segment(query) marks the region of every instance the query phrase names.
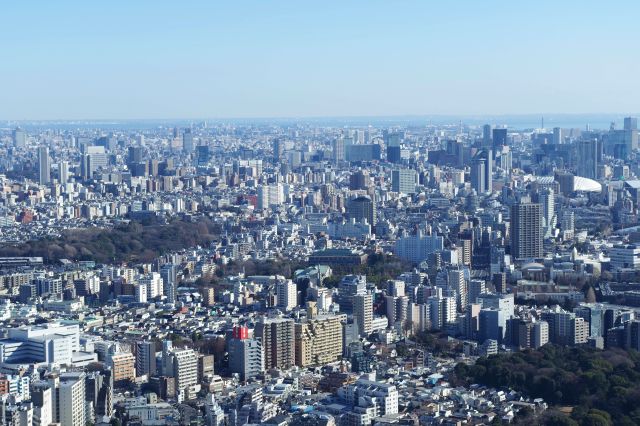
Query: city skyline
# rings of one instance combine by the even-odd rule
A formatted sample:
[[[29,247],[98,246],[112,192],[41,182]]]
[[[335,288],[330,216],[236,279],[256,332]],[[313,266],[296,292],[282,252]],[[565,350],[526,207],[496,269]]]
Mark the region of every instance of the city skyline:
[[[638,4],[624,2],[586,7],[576,2],[523,4],[466,2],[458,8],[414,2],[403,3],[401,7],[384,2],[360,2],[313,5],[282,2],[267,5],[256,2],[228,5],[195,2],[180,6],[167,3],[113,3],[103,6],[70,1],[30,8],[22,4],[5,5],[7,19],[0,33],[0,45],[14,65],[0,70],[0,81],[5,82],[0,118],[6,120],[213,118],[474,115],[585,113],[619,112],[633,115],[640,88],[632,83],[640,66],[625,41],[633,40],[633,18]]]

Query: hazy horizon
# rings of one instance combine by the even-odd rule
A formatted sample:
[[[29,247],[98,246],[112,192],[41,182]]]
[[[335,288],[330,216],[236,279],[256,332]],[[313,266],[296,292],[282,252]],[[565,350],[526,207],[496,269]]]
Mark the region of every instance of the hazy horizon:
[[[106,120],[216,117],[223,119],[278,118],[476,116],[585,114],[620,115],[601,111],[635,111],[640,97],[640,85],[636,84],[640,61],[632,48],[637,42],[635,17],[640,11],[640,4],[618,1],[588,5],[574,0],[560,3],[547,0],[528,3],[462,1],[454,6],[439,3],[370,1],[303,3],[290,1],[217,3],[200,1],[183,3],[142,1],[98,3],[67,1],[33,4],[16,2],[2,6],[5,19],[0,29],[0,43],[7,65],[0,69],[2,87],[1,120]]]

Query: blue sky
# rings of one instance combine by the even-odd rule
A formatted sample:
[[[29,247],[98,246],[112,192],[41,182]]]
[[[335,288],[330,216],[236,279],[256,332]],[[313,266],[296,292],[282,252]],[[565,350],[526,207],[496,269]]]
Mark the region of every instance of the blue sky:
[[[63,1],[6,1],[0,8],[0,119],[188,118],[496,114],[636,112],[640,98],[639,1],[318,1]]]

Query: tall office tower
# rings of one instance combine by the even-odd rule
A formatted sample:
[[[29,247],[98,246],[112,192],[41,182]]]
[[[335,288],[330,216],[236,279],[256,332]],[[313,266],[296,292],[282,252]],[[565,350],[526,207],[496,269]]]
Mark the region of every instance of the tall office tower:
[[[67,161],[62,161],[58,163],[58,180],[60,184],[64,184],[68,182],[69,178],[69,165]]]
[[[287,318],[266,318],[262,317],[256,325],[254,336],[262,341],[265,357],[265,369],[287,369],[295,365],[295,338],[294,323],[293,319]]]
[[[85,373],[63,373],[59,379],[57,394],[57,403],[53,404],[59,408],[56,411],[58,421],[61,425],[70,426],[86,426],[85,396]]]
[[[346,322],[346,314],[339,315],[313,315],[306,318],[295,324],[295,335],[296,365],[303,367],[312,366],[322,366],[335,361],[339,359],[343,352],[343,322]]]
[[[338,138],[337,138],[332,141],[333,157],[334,162],[340,162],[345,161],[345,142],[344,138],[340,137]]]
[[[563,133],[562,128],[558,127],[554,127],[553,130],[553,143],[557,145],[560,144],[564,143],[563,137]]]
[[[283,280],[276,283],[277,306],[285,311],[290,311],[296,308],[298,304],[297,301],[297,287],[295,283],[291,280]]]
[[[405,136],[405,133],[401,131],[391,131],[386,128],[383,132],[383,140],[387,146],[400,146]]]
[[[401,169],[392,170],[392,189],[394,192],[406,194],[413,194],[416,192],[417,174],[415,170],[402,168]]]
[[[134,164],[139,163],[143,161],[143,148],[139,146],[129,146],[128,149],[128,153],[127,164]]]
[[[494,164],[493,155],[493,151],[490,149],[482,149],[478,154],[479,157],[485,159],[484,181],[485,191],[491,193],[493,189],[493,162]]]
[[[447,271],[447,285],[449,290],[455,291],[456,299],[456,306],[457,310],[461,312],[465,310],[467,305],[468,290],[467,285],[463,269],[451,269]]]
[[[598,142],[595,138],[590,140],[582,140],[578,142],[578,151],[577,166],[576,168],[578,176],[586,177],[592,179],[598,179],[598,165],[599,161],[598,148]]]
[[[550,237],[556,225],[557,221],[555,213],[555,195],[553,189],[549,188],[543,188],[538,197],[542,207],[543,225],[546,236]]]
[[[81,162],[81,173],[84,180],[92,179],[95,172],[101,169],[106,169],[108,165],[108,159],[104,146],[84,146],[83,150],[83,154]]]
[[[508,146],[507,135],[507,128],[497,128],[492,130],[493,138],[493,142],[492,146],[494,151],[501,150],[501,146]]]
[[[364,144],[365,142],[365,134],[364,130],[355,130],[353,135],[354,141],[354,143],[359,144]]]
[[[148,165],[149,175],[152,176],[158,176],[159,174],[159,168],[160,162],[156,159],[152,159],[148,161]]]
[[[471,165],[471,187],[479,194],[485,193],[487,189],[485,185],[486,163],[486,159],[476,157],[472,160]]]
[[[366,171],[358,170],[350,175],[349,184],[349,190],[367,190],[369,187],[369,173]]]
[[[285,152],[285,142],[280,139],[276,138],[277,139],[274,139],[272,143],[273,149],[273,156],[274,162],[278,163],[282,160],[284,152]]]
[[[192,132],[190,128],[186,128],[182,136],[183,140],[183,151],[186,153],[192,153],[194,150],[194,143],[193,136]]]
[[[239,374],[241,380],[246,380],[256,377],[264,372],[264,358],[263,347],[261,341],[257,339],[250,339],[248,336],[248,329],[244,326],[233,327],[233,336],[229,343],[229,368],[230,372]]]
[[[209,146],[207,145],[199,145],[197,146],[196,157],[196,163],[197,167],[206,167],[208,164],[210,160],[210,155]]]
[[[26,145],[26,141],[27,139],[25,131],[19,127],[18,127],[12,131],[12,137],[14,145],[14,147],[19,148],[25,147]]]
[[[507,292],[506,279],[506,273],[502,272],[497,272],[492,275],[492,282],[494,286],[496,293],[502,294],[506,294]]]
[[[136,342],[135,349],[135,358],[136,376],[145,376],[150,377],[156,373],[156,358],[155,343],[150,341],[142,341],[140,342]]]
[[[473,190],[474,188],[479,195],[487,192],[492,192],[493,164],[493,151],[490,149],[482,149],[474,157],[471,164],[471,183]]]
[[[492,126],[489,124],[485,124],[483,127],[482,142],[482,146],[485,148],[491,148],[492,146]]]
[[[533,203],[528,199],[524,198],[519,202],[513,205],[511,209],[511,224],[510,228],[511,238],[511,255],[516,259],[539,258],[543,256],[542,204],[537,203]]]
[[[353,310],[354,322],[358,325],[360,336],[368,336],[373,330],[373,296],[368,293],[364,294],[357,294],[353,296]]]
[[[627,152],[638,149],[638,135],[637,118],[633,117],[624,117],[624,123],[625,141],[627,141],[627,144],[630,149]]]
[[[468,304],[476,304],[477,297],[486,292],[486,282],[482,279],[472,279],[469,281],[468,292]]]
[[[166,264],[162,266],[160,271],[160,275],[163,281],[163,292],[167,299],[169,303],[175,303],[177,294],[177,266],[173,264]]]
[[[39,176],[39,185],[45,185],[50,183],[50,162],[49,151],[48,147],[40,146],[42,147],[38,147],[38,154]]]
[[[364,196],[360,196],[356,198],[348,201],[346,208],[349,218],[352,218],[359,222],[363,221],[365,218],[373,227],[376,222],[376,207],[374,203],[371,198]]]
[[[197,384],[198,374],[198,358],[196,352],[192,349],[184,349],[182,350],[174,350],[172,355],[173,373],[173,377],[175,378],[176,386],[176,391],[180,392],[188,388]]]

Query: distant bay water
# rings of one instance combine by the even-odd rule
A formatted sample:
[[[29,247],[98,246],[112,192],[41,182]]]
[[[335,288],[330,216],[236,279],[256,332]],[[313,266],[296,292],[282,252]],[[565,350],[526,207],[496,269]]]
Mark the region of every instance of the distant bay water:
[[[487,124],[506,127],[513,130],[539,129],[544,123],[544,128],[551,129],[555,127],[571,128],[608,130],[613,122],[616,128],[622,129],[625,116],[639,117],[640,113],[604,113],[600,114],[537,114],[515,115],[448,115],[353,117],[323,117],[229,118],[175,119],[113,120],[82,120],[0,121],[0,127],[13,128],[18,125],[28,130],[56,129],[63,130],[86,129],[119,130],[137,130],[167,128],[176,126],[183,127],[205,123],[211,127],[222,124],[241,125],[254,125],[277,124],[284,126],[320,126],[343,127],[409,127],[438,126],[464,126],[477,127]]]

